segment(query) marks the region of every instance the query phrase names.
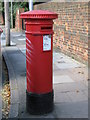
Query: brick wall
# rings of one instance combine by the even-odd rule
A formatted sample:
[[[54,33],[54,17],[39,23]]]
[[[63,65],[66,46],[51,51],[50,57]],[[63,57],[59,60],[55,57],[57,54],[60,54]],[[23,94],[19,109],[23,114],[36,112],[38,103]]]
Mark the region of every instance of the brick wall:
[[[24,8],[19,8],[18,10],[17,8],[16,15],[15,24],[15,28],[17,31],[21,31],[22,29],[22,23],[23,25],[24,30],[25,28],[25,21],[24,23],[25,20],[20,19],[20,14],[24,12]]]
[[[37,4],[39,5],[34,5],[34,9],[50,10],[50,11],[58,13],[58,19],[54,20],[54,33],[53,38],[54,42],[54,47],[59,48],[61,52],[70,56],[75,59],[84,63],[87,63],[88,61],[88,2],[47,2],[49,3]]]

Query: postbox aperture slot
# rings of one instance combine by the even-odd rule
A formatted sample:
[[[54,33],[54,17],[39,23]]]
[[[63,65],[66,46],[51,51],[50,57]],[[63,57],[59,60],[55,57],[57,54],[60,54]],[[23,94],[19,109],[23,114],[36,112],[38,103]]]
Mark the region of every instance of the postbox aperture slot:
[[[49,27],[45,26],[43,26],[42,25],[41,30],[52,30],[52,26],[47,26]]]

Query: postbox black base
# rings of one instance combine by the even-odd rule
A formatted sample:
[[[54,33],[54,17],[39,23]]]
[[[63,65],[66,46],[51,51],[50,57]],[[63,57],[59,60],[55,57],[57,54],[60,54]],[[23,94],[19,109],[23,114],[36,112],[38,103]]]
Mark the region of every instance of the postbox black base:
[[[53,97],[54,95],[53,90],[52,92],[45,94],[38,94],[30,93],[26,92],[26,108],[27,112],[29,112],[31,114],[36,115],[45,114],[51,112],[52,112],[53,108]]]

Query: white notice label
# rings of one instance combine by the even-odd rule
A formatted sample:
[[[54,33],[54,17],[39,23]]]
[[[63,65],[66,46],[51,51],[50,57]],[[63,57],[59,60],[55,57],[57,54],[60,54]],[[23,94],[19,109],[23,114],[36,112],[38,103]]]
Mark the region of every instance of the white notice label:
[[[43,35],[43,51],[46,51],[51,50],[51,35]]]

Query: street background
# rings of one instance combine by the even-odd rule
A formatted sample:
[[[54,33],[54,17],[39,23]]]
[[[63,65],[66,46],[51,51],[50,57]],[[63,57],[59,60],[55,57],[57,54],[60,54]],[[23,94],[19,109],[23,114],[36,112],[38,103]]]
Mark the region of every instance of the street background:
[[[2,44],[2,53],[6,61],[7,66],[8,68],[10,84],[11,94],[11,100],[10,109],[9,118],[88,118],[88,73],[88,69],[86,65],[79,62],[67,56],[62,53],[57,49],[54,49],[53,52],[53,79],[54,99],[54,111],[51,113],[44,115],[37,116],[28,114],[26,110],[26,44],[25,33],[23,32],[12,32],[11,30],[11,46],[9,47],[5,47],[5,34],[3,33],[1,37],[2,37],[1,46]]]

